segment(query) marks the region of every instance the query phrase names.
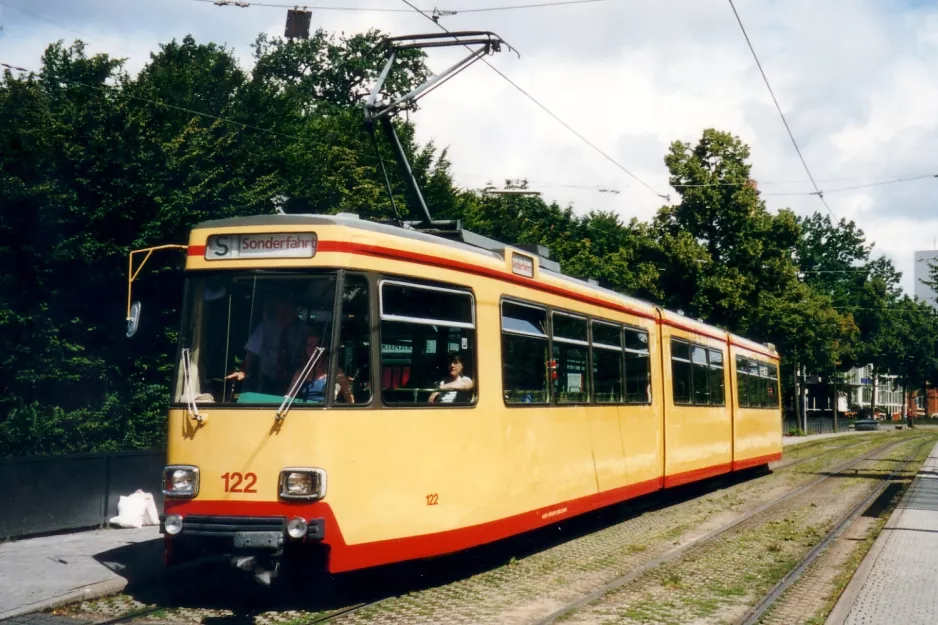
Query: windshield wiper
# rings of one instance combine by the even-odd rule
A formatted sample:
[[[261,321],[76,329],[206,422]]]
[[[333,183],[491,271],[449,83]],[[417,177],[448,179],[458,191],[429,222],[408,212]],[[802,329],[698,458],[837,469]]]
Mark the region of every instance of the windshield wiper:
[[[277,411],[275,417],[278,422],[283,419],[296,397],[306,377],[318,361],[324,351],[324,347],[317,347],[314,351],[301,371],[300,374]]]
[[[184,383],[185,387],[187,411],[189,417],[193,419],[200,424],[204,422],[205,416],[199,413],[192,387],[192,383],[191,360],[189,347],[182,350],[183,361]]]

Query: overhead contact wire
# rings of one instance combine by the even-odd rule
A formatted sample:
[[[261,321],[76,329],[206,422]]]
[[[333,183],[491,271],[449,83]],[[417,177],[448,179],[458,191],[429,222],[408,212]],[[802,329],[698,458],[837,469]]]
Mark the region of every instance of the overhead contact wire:
[[[660,198],[670,202],[670,196],[660,193],[650,185],[625,167],[597,146],[571,126],[497,68],[482,57],[481,61],[555,120],[607,160]],[[452,34],[450,30],[441,24],[435,19],[420,9],[408,0],[401,0],[413,10],[419,13],[429,20],[446,33]]]
[[[778,112],[801,162],[815,190],[814,194],[818,196],[821,201],[830,214],[836,219],[837,217],[825,200],[822,192],[818,186],[806,162],[776,97],[759,59],[756,53],[743,23],[733,1],[734,0],[728,0],[734,14],[757,66]]]

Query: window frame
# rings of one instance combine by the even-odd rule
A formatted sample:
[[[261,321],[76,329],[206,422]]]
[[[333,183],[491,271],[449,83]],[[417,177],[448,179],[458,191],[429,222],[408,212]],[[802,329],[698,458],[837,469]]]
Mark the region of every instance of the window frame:
[[[425,325],[443,325],[449,327],[477,330],[474,293],[467,286],[465,290],[456,288],[432,286],[415,282],[406,282],[401,280],[381,278],[378,282],[379,321],[392,321],[414,323]],[[450,321],[425,317],[414,317],[385,314],[384,309],[383,288],[385,284],[462,295],[468,295],[470,299],[471,322]]]
[[[671,335],[670,340],[669,360],[673,363],[675,359],[673,346],[675,342],[681,343],[688,346],[688,359],[679,358],[678,362],[687,362],[690,366],[690,400],[686,402],[676,402],[674,383],[673,364],[670,370],[672,379],[672,404],[677,407],[726,407],[726,388],[725,369],[728,356],[722,349],[681,337]],[[705,367],[707,380],[708,398],[707,403],[697,402],[695,383],[695,367]],[[713,399],[712,378],[712,372],[720,368],[724,373],[722,377],[723,385],[722,399],[720,403],[714,403]],[[695,347],[704,351],[706,363],[696,363],[693,358],[693,351]],[[722,367],[713,367],[711,357],[711,352],[720,353],[722,360]]]
[[[506,380],[504,375],[505,359],[503,337],[506,334],[542,340],[546,342],[548,358],[552,358],[551,326],[550,328],[551,312],[550,307],[535,304],[514,298],[502,296],[499,300],[499,358],[501,365],[502,389],[501,393],[503,404],[508,408],[525,408],[548,407],[553,406],[551,384],[548,378],[546,401],[542,402],[509,402],[505,397],[505,384]],[[545,333],[541,334],[504,328],[504,307],[505,303],[544,312],[545,327]],[[549,375],[550,369],[549,364],[545,369],[545,373]]]
[[[456,284],[441,286],[436,280],[432,285],[409,276],[398,276],[392,277],[379,272],[367,272],[373,279],[368,282],[373,289],[371,297],[372,311],[377,313],[372,322],[372,385],[377,401],[372,401],[370,406],[377,409],[403,410],[424,409],[435,410],[448,409],[452,410],[476,408],[479,404],[480,392],[480,383],[478,379],[478,334],[475,292],[470,286]],[[389,403],[385,401],[382,383],[383,362],[382,353],[382,325],[383,321],[431,326],[442,326],[473,331],[473,369],[470,373],[474,384],[471,401],[462,403]],[[470,296],[470,307],[472,323],[445,320],[384,314],[383,289],[384,284],[465,295]]]
[[[631,402],[627,400],[626,386],[627,374],[627,352],[636,350],[628,350],[626,346],[624,332],[628,330],[645,335],[648,339],[647,367],[646,372],[649,386],[653,381],[651,339],[652,331],[634,324],[616,321],[542,303],[502,294],[499,299],[499,334],[508,334],[546,340],[549,358],[553,358],[554,340],[553,317],[555,313],[579,319],[585,319],[587,323],[587,342],[561,337],[556,342],[579,346],[587,348],[587,373],[590,378],[586,402],[557,403],[554,394],[552,380],[548,380],[550,388],[547,403],[510,403],[504,400],[504,374],[502,382],[502,399],[505,406],[510,408],[527,407],[555,407],[560,408],[590,406],[602,407],[615,406],[653,406],[654,394],[639,402]],[[593,339],[592,322],[618,327],[621,342],[623,398],[621,402],[599,403],[595,401],[595,377],[593,373]],[[538,334],[515,330],[506,330],[503,325],[504,303],[521,306],[546,312],[547,334]],[[504,352],[498,355],[504,368]],[[612,345],[604,348],[612,351]],[[500,339],[499,344],[501,349],[502,343]]]
[[[631,331],[637,334],[644,334],[647,340],[646,344],[648,345],[647,354],[648,365],[646,370],[648,381],[648,386],[652,386],[652,362],[651,339],[651,332],[646,329],[640,327],[627,324],[622,324],[622,333],[624,365],[624,372],[625,376],[624,385],[624,389],[625,405],[634,406],[648,406],[653,404],[654,394],[652,389],[646,396],[646,400],[639,402],[633,402],[628,400],[628,393],[627,389],[629,353],[641,353],[636,350],[628,349],[625,332]]]
[[[626,367],[624,325],[599,318],[589,317],[588,322],[589,354],[591,380],[590,384],[589,403],[596,406],[609,406],[628,405],[626,389],[627,372]],[[596,379],[594,349],[610,352],[617,352],[619,356],[621,395],[621,399],[617,401],[605,402],[599,402],[596,398]],[[620,345],[616,347],[605,343],[598,343],[594,341],[594,324],[609,326],[617,331]]]
[[[331,276],[335,283],[332,311],[334,315],[339,297],[339,285],[345,269],[333,267],[316,267],[306,268],[298,267],[268,268],[252,267],[240,269],[225,269],[213,267],[212,269],[185,272],[179,324],[176,328],[178,332],[175,350],[175,358],[172,368],[169,405],[171,409],[186,408],[186,401],[175,401],[177,387],[181,374],[183,344],[191,318],[192,291],[191,282],[195,280],[206,281],[215,277],[228,277],[235,273],[235,279],[251,277],[255,280],[260,278],[279,279],[312,279]],[[276,410],[278,404],[240,404],[235,401],[213,404],[198,404],[202,408],[214,406],[227,411],[253,411]],[[330,408],[329,393],[321,404],[310,404],[298,402],[291,404],[290,411],[301,411],[314,412]],[[338,327],[333,318],[329,343],[330,347],[338,332]],[[333,367],[330,363],[327,380],[334,384]],[[374,401],[368,407],[374,407]],[[357,271],[365,275],[368,273]]]
[[[737,408],[741,409],[762,410],[780,410],[781,404],[779,378],[779,364],[775,361],[762,361],[742,355],[735,354]],[[745,376],[746,393],[745,402],[743,402],[742,385],[743,376]],[[774,403],[770,403],[772,399],[767,392],[770,385],[774,388]],[[774,367],[776,376],[771,378],[771,371]],[[767,375],[760,374],[764,366]],[[756,398],[752,399],[754,385]],[[757,374],[751,373],[755,367]]]
[[[694,406],[693,365],[691,350],[692,343],[685,339],[671,336],[669,348],[670,371],[672,384],[672,403],[676,406]],[[674,349],[675,342],[681,343],[687,346],[687,359],[679,358],[679,362],[686,363],[689,367],[690,374],[688,379],[689,383],[688,390],[688,400],[679,402],[677,401],[675,389],[674,360],[675,362]]]
[[[722,350],[707,346],[708,368],[708,374],[710,382],[710,390],[711,406],[718,407],[726,407],[726,356]],[[718,370],[721,372],[720,381],[721,379],[721,399],[720,403],[713,403],[713,380],[714,372]],[[721,361],[718,367],[714,366],[712,356],[715,353],[719,354]]]
[[[368,320],[368,333],[370,346],[368,351],[369,381],[372,391],[370,399],[366,404],[349,404],[342,402],[336,402],[333,393],[327,393],[327,407],[345,410],[364,410],[380,408],[380,393],[376,393],[376,372],[381,367],[376,367],[376,353],[380,365],[380,335],[378,324],[373,323],[375,308],[375,282],[373,273],[364,271],[344,270],[339,270],[334,317],[336,320],[330,352],[335,355],[330,364],[329,379],[333,386],[336,382],[338,367],[338,350],[341,342],[342,318],[346,281],[349,276],[362,277],[369,290],[367,294]]]
[[[549,316],[549,332],[550,347],[549,351],[551,363],[554,359],[554,342],[564,345],[571,345],[579,347],[585,347],[586,359],[585,373],[588,377],[586,385],[586,401],[572,401],[558,402],[555,388],[559,379],[551,379],[550,392],[550,404],[558,407],[567,406],[597,405],[593,402],[592,349],[590,316],[562,309],[551,308]],[[556,337],[554,330],[554,319],[557,315],[585,321],[586,341],[563,337]]]

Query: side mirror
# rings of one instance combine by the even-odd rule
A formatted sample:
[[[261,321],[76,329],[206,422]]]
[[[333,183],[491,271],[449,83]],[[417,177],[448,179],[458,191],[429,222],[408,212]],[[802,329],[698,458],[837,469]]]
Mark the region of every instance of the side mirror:
[[[126,336],[129,338],[135,335],[138,328],[142,305],[140,301],[134,301],[130,309],[130,314],[127,320],[127,325]]]

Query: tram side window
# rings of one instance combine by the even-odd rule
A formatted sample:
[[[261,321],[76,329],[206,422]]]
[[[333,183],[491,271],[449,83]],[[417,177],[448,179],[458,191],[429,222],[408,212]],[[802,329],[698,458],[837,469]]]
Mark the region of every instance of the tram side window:
[[[708,349],[710,373],[710,382],[711,404],[717,406],[721,406],[725,405],[725,390],[723,360],[723,354],[721,351]]]
[[[737,357],[737,383],[739,395],[739,405],[743,408],[779,408],[778,385],[778,370],[777,366],[739,357]]]
[[[750,399],[754,407],[762,408],[766,407],[767,401],[767,396],[766,381],[763,374],[768,371],[766,367],[755,361],[750,361],[750,386],[755,381],[757,400],[754,400],[750,392]]]
[[[369,404],[372,397],[370,374],[370,364],[371,326],[369,316],[369,286],[365,277],[357,274],[349,274],[345,276],[342,301],[339,347],[337,353],[337,382],[339,386],[335,401],[336,406]]]
[[[587,319],[555,311],[552,315],[553,329],[553,359],[555,368],[553,377],[554,387],[554,398],[557,404],[584,403],[589,401],[589,391],[590,385],[588,363],[588,346]]]
[[[692,397],[692,370],[690,356],[690,345],[684,342],[672,339],[671,344],[672,374],[673,394],[674,404],[690,404]]]
[[[767,407],[772,408],[779,408],[778,387],[778,368],[774,365],[768,365],[767,370],[768,378],[767,382],[768,400]]]
[[[502,303],[502,338],[503,394],[506,404],[544,404],[548,402],[548,352],[547,313],[545,309],[506,301]]]
[[[695,345],[691,347],[691,357],[693,365],[692,381],[694,392],[694,403],[697,405],[710,405],[709,370],[707,356],[707,349],[699,346]]]
[[[594,384],[593,399],[597,404],[615,404],[622,403],[625,398],[623,383],[624,376],[623,363],[622,336],[620,326],[598,321],[592,321],[592,353]]]
[[[736,356],[737,385],[739,402],[739,407],[744,408],[751,407],[749,396],[749,386],[748,361],[742,357]]]
[[[626,356],[626,401],[630,404],[651,404],[651,398],[650,357],[648,332],[626,328],[624,330]]]
[[[415,404],[423,405],[470,404],[475,396],[475,321],[472,293],[456,289],[385,280],[380,287],[381,388],[383,402],[388,405]]]

